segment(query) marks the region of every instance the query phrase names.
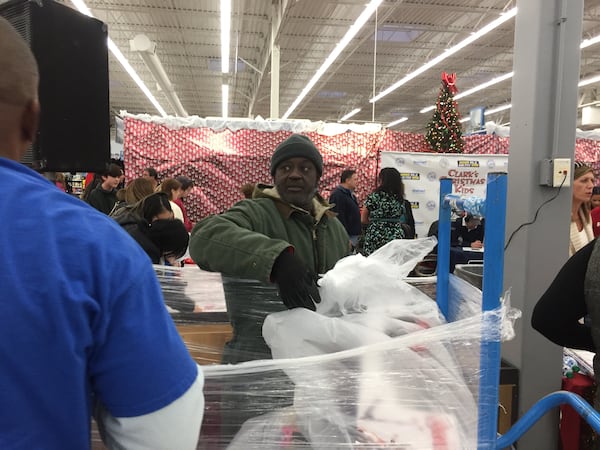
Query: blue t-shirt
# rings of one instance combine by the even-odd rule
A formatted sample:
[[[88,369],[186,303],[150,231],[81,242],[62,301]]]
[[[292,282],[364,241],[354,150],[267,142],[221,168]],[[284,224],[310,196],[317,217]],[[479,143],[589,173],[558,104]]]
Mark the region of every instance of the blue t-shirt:
[[[187,391],[197,377],[197,369],[166,310],[158,283],[149,259],[137,243],[112,220],[78,199],[65,194],[35,172],[16,162],[0,157],[0,251],[3,263],[0,273],[0,449],[84,449],[90,446],[89,426],[93,397],[101,402],[114,417],[129,417],[147,414],[168,405]]]

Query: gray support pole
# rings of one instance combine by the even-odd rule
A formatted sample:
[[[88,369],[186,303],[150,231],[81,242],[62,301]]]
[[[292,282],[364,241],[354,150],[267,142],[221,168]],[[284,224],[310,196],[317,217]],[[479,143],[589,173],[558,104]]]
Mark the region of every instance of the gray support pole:
[[[282,20],[282,16],[285,6],[278,2],[273,2],[272,8],[271,25],[271,77],[270,100],[270,118],[275,119],[279,118],[279,106],[280,101],[279,97],[280,85],[280,47],[276,42],[280,25]]]
[[[557,157],[574,158],[580,52],[579,46],[582,34],[583,0],[517,0],[518,12],[516,19],[514,55],[514,77],[512,83],[511,137],[508,169],[509,181],[506,234],[507,238],[522,224],[533,220],[534,213],[543,202],[557,193],[557,188],[539,186],[540,160]],[[523,318],[516,323],[516,339],[503,345],[502,356],[520,370],[519,417],[542,397],[561,388],[562,349],[551,343],[530,327],[532,309],[568,257],[568,248],[571,196],[571,188],[562,188],[558,197],[542,208],[535,223],[522,229],[515,234],[505,253],[505,287],[512,287],[511,303],[523,311]],[[518,448],[552,450],[558,447],[558,411],[556,410],[543,418],[519,440]]]
[[[271,78],[270,113],[270,118],[275,119],[279,118],[279,91],[280,69],[280,49],[279,45],[273,45],[271,51]]]

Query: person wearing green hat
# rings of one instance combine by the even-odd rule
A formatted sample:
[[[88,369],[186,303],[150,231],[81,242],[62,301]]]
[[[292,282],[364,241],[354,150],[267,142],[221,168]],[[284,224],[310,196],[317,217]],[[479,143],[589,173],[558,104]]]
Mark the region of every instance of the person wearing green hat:
[[[202,270],[222,272],[228,313],[233,331],[232,340],[226,344],[221,362],[232,364],[250,360],[271,358],[271,353],[262,336],[262,324],[269,313],[300,307],[315,310],[320,300],[316,276],[331,269],[338,260],[350,253],[349,237],[344,227],[331,210],[332,206],[318,194],[318,184],[323,172],[323,159],[317,147],[306,135],[293,134],[277,146],[271,158],[270,169],[274,185],[257,184],[251,199],[244,199],[220,215],[209,216],[198,223],[192,231],[189,251],[192,258]],[[243,410],[244,392],[237,401],[228,403],[238,411]],[[268,410],[271,404],[268,399],[260,398],[261,410]],[[235,425],[230,420],[230,433],[235,433]]]

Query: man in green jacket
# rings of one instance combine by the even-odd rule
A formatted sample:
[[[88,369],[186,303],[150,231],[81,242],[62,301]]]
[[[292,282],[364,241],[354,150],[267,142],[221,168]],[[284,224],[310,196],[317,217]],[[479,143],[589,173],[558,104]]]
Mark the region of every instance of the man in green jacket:
[[[227,343],[223,353],[222,363],[236,363],[257,359],[271,358],[271,353],[262,336],[262,325],[267,314],[297,307],[304,307],[315,311],[315,302],[320,302],[316,276],[330,270],[338,260],[349,254],[349,237],[344,227],[330,210],[331,206],[316,192],[323,169],[322,155],[312,141],[304,135],[293,134],[277,146],[272,156],[270,170],[275,186],[257,185],[251,199],[242,200],[224,213],[206,218],[198,223],[192,231],[189,254],[202,269],[222,273],[229,318],[233,329],[233,339]],[[255,400],[252,410],[259,403],[265,411],[276,403],[262,398]],[[229,407],[243,414],[245,406],[235,401]],[[236,419],[227,418],[231,433],[236,432]],[[240,379],[240,398],[246,387]],[[264,373],[260,382],[266,382]],[[236,388],[228,388],[231,394]]]
[[[252,199],[243,200],[222,214],[208,217],[198,223],[192,232],[190,243],[190,256],[204,270],[220,272],[226,277],[234,277],[237,281],[225,279],[225,287],[237,290],[247,287],[250,295],[228,296],[228,311],[233,329],[233,338],[225,352],[223,362],[230,363],[272,357],[262,337],[262,323],[268,313],[296,307],[304,307],[315,310],[314,301],[320,302],[316,281],[318,275],[330,270],[337,261],[349,253],[348,235],[343,226],[331,211],[331,206],[316,192],[323,168],[322,156],[309,138],[303,135],[293,134],[277,146],[271,160],[270,170],[274,180],[274,186],[256,185]],[[238,279],[255,280],[261,283],[242,282]]]

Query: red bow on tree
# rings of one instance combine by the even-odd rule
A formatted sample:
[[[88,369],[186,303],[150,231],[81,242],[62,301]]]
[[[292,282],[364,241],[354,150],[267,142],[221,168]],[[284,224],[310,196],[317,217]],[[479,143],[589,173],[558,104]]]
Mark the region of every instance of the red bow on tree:
[[[457,93],[459,91],[458,90],[455,83],[456,83],[456,75],[455,73],[449,74],[445,72],[442,72],[442,79],[443,83],[447,85],[449,90],[453,95]]]

